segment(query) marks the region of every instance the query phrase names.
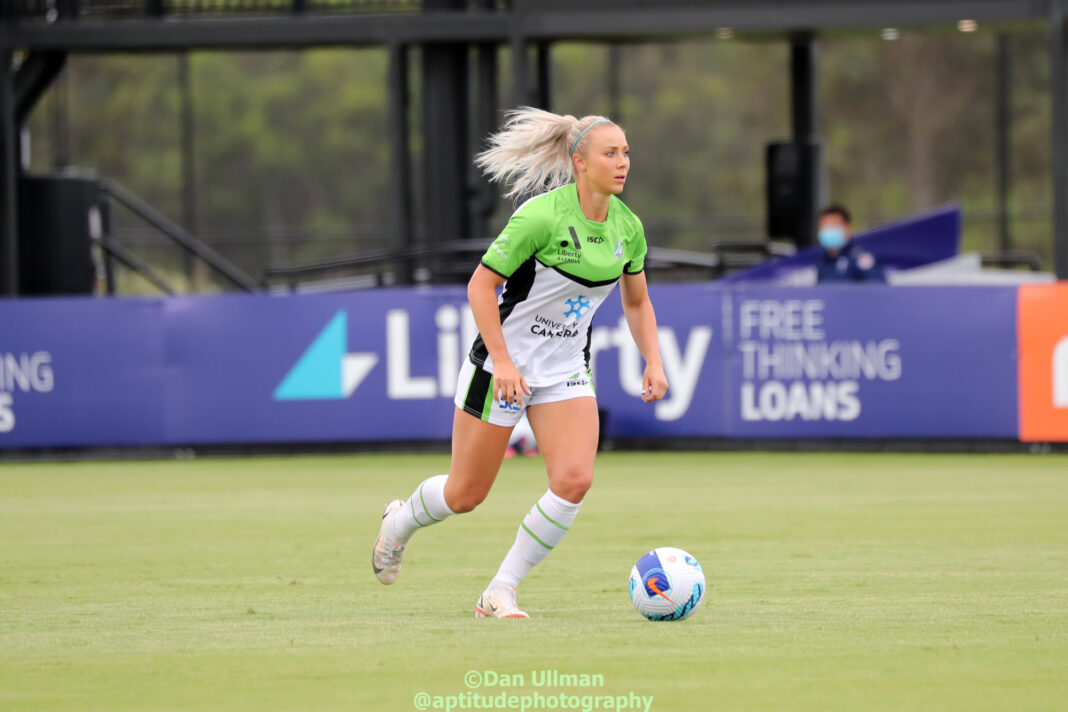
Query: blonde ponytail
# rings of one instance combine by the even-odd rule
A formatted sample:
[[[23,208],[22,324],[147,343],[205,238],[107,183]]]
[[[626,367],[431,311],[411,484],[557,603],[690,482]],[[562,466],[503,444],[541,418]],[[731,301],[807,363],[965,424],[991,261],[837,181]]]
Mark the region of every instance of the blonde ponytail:
[[[571,181],[574,171],[571,155],[576,151],[581,154],[588,139],[588,130],[596,123],[613,123],[602,116],[585,116],[580,119],[570,115],[560,115],[531,107],[521,107],[508,113],[503,128],[489,137],[489,148],[476,156],[475,165],[492,181],[506,184],[510,188],[504,197],[514,199],[554,189]]]

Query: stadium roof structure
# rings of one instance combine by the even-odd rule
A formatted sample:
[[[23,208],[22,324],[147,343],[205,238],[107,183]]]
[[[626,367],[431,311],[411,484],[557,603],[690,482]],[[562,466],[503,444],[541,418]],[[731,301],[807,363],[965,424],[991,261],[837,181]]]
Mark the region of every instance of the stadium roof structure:
[[[1056,0],[509,0],[143,0],[8,0],[0,36],[0,48],[79,51],[170,51],[193,48],[296,47],[332,45],[381,45],[390,43],[555,41],[564,40],[666,40],[709,35],[726,26],[737,31],[774,32],[954,23],[964,18],[985,22],[1050,21],[1062,3]]]
[[[62,67],[67,54],[86,52],[176,52],[199,49],[263,49],[332,46],[380,46],[390,48],[391,141],[395,159],[393,224],[402,246],[411,247],[408,123],[407,47],[423,46],[424,115],[440,119],[427,125],[427,146],[441,146],[445,155],[428,152],[425,174],[432,185],[455,183],[467,164],[466,137],[471,119],[481,134],[494,127],[496,107],[496,47],[511,47],[516,102],[548,106],[549,47],[553,41],[664,41],[711,37],[723,32],[790,40],[794,141],[818,138],[814,41],[819,32],[884,27],[936,26],[955,27],[962,19],[983,23],[1047,23],[1052,73],[1055,269],[1061,279],[1068,275],[1068,0],[4,0],[0,5],[0,157],[0,296],[17,294],[17,231],[18,130],[35,102]],[[465,185],[458,185],[455,196],[429,190],[426,202],[427,220],[445,228],[445,239],[465,237],[476,217],[456,214],[456,206],[471,202]],[[478,107],[473,118],[451,92],[432,88],[466,89],[466,51],[478,47]],[[538,49],[533,63],[527,55],[531,47]]]

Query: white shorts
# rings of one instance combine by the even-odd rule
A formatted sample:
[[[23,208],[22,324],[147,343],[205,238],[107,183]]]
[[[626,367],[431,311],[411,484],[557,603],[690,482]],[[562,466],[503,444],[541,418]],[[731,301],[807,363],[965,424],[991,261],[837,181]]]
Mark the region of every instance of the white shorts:
[[[494,425],[511,427],[517,424],[526,408],[533,405],[562,401],[582,397],[596,397],[589,370],[584,369],[573,377],[549,386],[531,387],[531,395],[523,397],[522,404],[518,405],[494,399],[491,391],[492,375],[466,358],[459,374],[454,402],[457,408]]]

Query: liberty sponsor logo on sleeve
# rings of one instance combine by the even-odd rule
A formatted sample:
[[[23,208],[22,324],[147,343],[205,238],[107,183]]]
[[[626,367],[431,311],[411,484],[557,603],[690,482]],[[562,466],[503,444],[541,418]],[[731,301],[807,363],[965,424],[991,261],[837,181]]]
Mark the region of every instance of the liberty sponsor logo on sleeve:
[[[508,259],[508,254],[503,249],[509,244],[509,238],[506,233],[502,233],[492,244],[492,249],[503,259]]]

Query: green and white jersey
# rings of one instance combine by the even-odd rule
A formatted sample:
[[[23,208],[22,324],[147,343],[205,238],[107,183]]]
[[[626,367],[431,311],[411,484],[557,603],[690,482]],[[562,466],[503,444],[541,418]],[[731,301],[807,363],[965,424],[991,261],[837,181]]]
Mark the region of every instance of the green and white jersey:
[[[593,315],[624,273],[637,274],[643,271],[647,248],[641,221],[617,198],[612,195],[606,221],[601,223],[587,219],[580,209],[576,185],[572,183],[528,200],[518,208],[482,258],[482,264],[507,280],[498,301],[504,337],[511,359],[531,387],[545,386],[560,382],[587,368]],[[480,334],[470,351],[470,360],[492,373],[493,366]]]

